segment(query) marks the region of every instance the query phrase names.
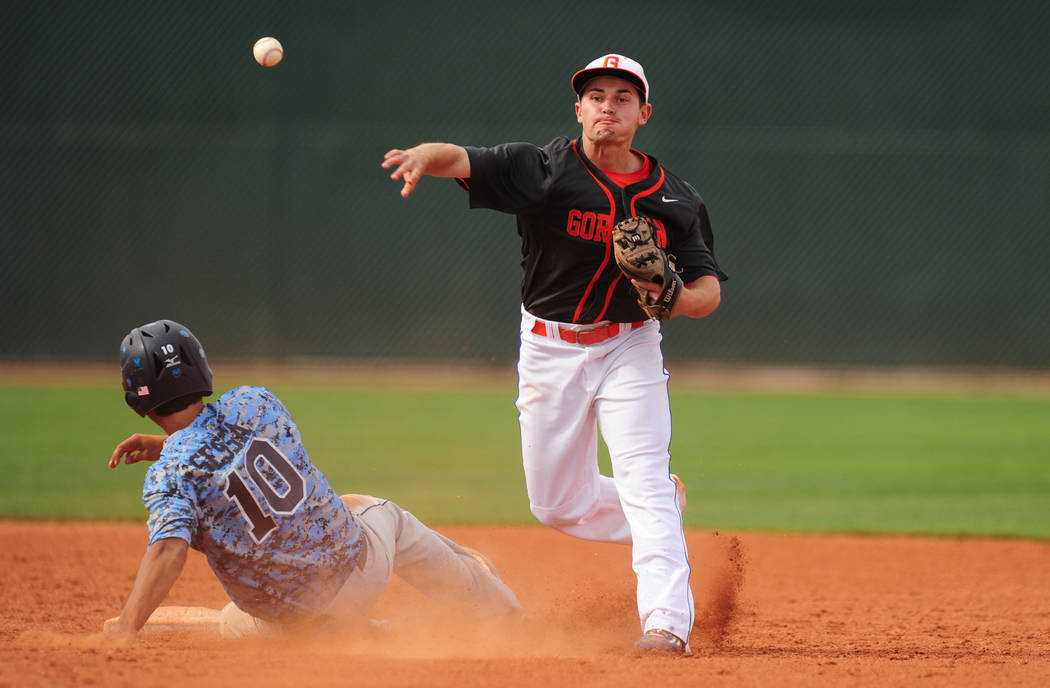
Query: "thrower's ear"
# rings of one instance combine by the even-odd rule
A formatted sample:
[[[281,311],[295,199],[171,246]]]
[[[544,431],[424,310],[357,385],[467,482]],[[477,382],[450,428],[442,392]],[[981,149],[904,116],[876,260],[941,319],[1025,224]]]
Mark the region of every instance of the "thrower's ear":
[[[646,124],[650,117],[652,112],[652,105],[649,103],[647,103],[640,108],[638,119],[638,125],[642,126]]]

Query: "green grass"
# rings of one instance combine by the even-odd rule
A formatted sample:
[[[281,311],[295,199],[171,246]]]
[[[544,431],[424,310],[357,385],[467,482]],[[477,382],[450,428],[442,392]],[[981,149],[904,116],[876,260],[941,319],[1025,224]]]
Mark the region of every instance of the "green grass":
[[[689,485],[688,526],[711,528],[784,531],[976,534],[1049,538],[1050,530],[1050,399],[1038,396],[832,393],[764,394],[675,388],[671,397],[674,416],[673,468]],[[278,379],[268,384],[287,404],[299,424],[311,455],[338,492],[362,492],[393,498],[430,523],[533,523],[524,490],[513,385],[470,384],[451,392],[307,383]],[[114,445],[132,432],[155,432],[153,425],[129,412],[112,386],[87,383],[65,387],[0,384],[0,430],[7,443],[0,457],[0,517],[142,519],[140,493],[144,465],[124,466],[110,472],[105,465]],[[217,390],[235,383],[219,379]]]
[[[1050,404],[1049,400],[1026,397],[756,395],[689,395],[676,399],[674,464],[690,487],[689,520],[706,524],[728,523],[737,528],[873,532],[1050,536]],[[693,414],[684,424],[683,413]]]

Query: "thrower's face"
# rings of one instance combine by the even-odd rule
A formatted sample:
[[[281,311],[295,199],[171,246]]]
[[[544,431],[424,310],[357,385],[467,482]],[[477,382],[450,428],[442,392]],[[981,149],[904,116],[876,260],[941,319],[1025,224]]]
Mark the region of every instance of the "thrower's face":
[[[638,128],[646,123],[651,113],[651,104],[643,103],[636,86],[627,80],[612,76],[597,76],[585,85],[576,108],[577,121],[582,125],[582,135],[592,143],[602,145],[630,145]]]

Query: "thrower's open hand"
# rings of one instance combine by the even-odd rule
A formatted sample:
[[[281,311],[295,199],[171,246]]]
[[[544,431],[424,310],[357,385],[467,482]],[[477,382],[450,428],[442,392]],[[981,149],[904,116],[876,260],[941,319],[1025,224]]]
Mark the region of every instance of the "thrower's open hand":
[[[423,174],[425,167],[425,160],[413,149],[406,150],[394,149],[386,153],[381,166],[385,169],[395,168],[390,177],[394,180],[404,180],[404,185],[401,191],[401,196],[406,197],[414,190]]]
[[[111,469],[117,467],[123,458],[124,463],[129,465],[141,461],[156,461],[160,456],[166,436],[162,435],[148,435],[136,433],[117,445],[108,464]]]

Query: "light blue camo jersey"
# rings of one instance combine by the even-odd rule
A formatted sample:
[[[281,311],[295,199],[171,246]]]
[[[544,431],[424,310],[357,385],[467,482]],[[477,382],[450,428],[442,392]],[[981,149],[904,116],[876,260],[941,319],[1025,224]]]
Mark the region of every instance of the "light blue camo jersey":
[[[317,616],[331,602],[361,557],[364,544],[360,528],[321,472],[309,460],[297,428],[283,404],[268,389],[244,386],[230,391],[205,406],[192,424],[167,438],[161,456],[146,473],[142,499],[149,512],[150,545],[163,538],[181,538],[204,555],[235,605],[253,616],[279,623],[293,623]]]

